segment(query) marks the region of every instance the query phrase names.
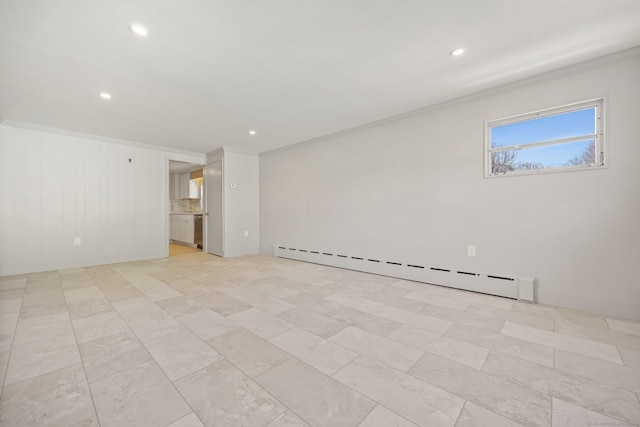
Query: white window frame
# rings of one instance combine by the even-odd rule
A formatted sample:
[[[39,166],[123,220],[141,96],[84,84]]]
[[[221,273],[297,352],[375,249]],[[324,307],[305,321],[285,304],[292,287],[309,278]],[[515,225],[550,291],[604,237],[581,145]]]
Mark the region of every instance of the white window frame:
[[[566,105],[499,119],[485,121],[485,140],[484,177],[489,178],[547,173],[554,173],[602,168],[606,166],[604,127],[605,97]],[[492,149],[491,138],[491,131],[493,127],[535,119],[585,109],[596,108],[596,125],[595,134],[583,135],[576,137],[562,138],[551,140],[541,141],[518,145],[505,146]],[[492,153],[511,150],[517,150],[539,146],[546,146],[586,140],[587,139],[595,139],[596,162],[589,165],[567,166],[526,170],[517,170],[499,173],[492,173]]]

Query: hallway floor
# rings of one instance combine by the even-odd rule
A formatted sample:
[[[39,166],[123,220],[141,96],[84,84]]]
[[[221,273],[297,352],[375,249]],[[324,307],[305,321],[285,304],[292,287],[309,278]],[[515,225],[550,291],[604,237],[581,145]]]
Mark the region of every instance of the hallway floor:
[[[0,376],[3,385],[0,403],[1,426],[362,426],[560,426],[637,425],[640,421],[640,323],[606,318],[596,314],[540,305],[530,305],[507,299],[266,256],[224,259],[200,252],[162,259],[65,270],[0,278]]]
[[[169,256],[171,257],[181,255],[189,254],[202,253],[204,250],[189,246],[173,243],[169,243]]]

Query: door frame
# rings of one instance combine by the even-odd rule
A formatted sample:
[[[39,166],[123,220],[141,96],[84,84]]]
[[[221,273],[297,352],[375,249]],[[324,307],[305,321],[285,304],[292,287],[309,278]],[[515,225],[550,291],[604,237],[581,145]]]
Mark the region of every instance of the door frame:
[[[221,254],[216,254],[209,251],[210,242],[209,241],[209,220],[210,202],[209,197],[205,197],[204,213],[203,218],[204,231],[207,235],[203,236],[204,246],[204,251],[208,254],[224,257],[225,255],[225,202],[225,193],[224,155],[220,155],[211,158],[207,158],[207,162],[204,168],[204,185],[203,192],[207,194],[208,190],[209,169],[211,165],[219,161],[221,170],[220,181],[220,210]]]
[[[165,211],[166,212],[165,221],[164,255],[167,259],[169,256],[169,243],[171,235],[171,225],[170,221],[171,209],[170,179],[171,175],[170,166],[171,161],[184,163],[188,163],[194,166],[202,167],[203,171],[203,176],[207,163],[206,158],[193,156],[167,155],[165,158]],[[205,184],[206,186],[205,180],[203,180],[203,193],[202,197],[204,197],[203,206],[203,215],[204,213],[207,202]],[[206,234],[203,238],[203,252],[206,252]],[[206,222],[203,217],[203,233],[205,233],[205,224]]]

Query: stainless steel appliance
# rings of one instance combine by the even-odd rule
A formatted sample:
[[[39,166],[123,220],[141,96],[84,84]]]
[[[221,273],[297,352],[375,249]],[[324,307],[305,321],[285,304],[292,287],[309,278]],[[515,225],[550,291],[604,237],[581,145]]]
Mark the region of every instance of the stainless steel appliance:
[[[194,216],[194,244],[198,246],[200,248],[202,248],[203,242],[203,215],[201,214],[197,214],[195,215]]]

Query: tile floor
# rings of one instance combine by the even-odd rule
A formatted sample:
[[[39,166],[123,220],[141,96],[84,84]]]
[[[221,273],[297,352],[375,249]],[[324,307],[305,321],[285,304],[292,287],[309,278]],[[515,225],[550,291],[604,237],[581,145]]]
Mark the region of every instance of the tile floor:
[[[0,278],[0,377],[3,381],[0,405],[1,426],[308,426],[550,426],[638,425],[640,421],[640,324],[556,307],[522,304],[512,300],[265,256],[224,259],[201,253],[156,260],[74,269]]]

